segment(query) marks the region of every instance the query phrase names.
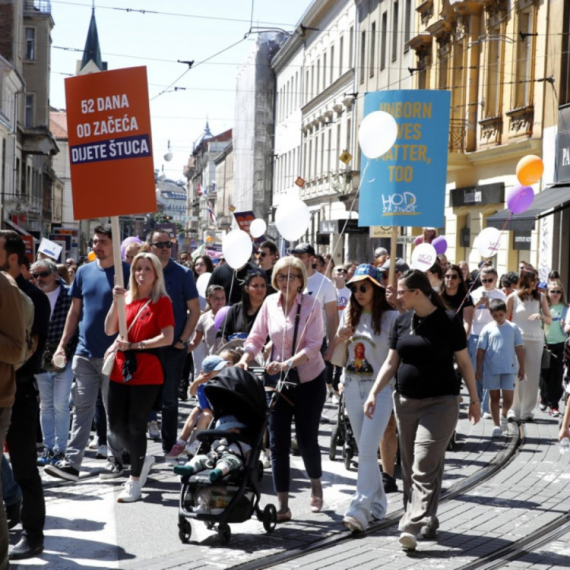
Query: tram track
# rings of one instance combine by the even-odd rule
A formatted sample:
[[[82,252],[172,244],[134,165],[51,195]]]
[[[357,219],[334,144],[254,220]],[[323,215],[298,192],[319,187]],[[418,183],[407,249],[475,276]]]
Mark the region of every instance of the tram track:
[[[442,493],[439,501],[440,505],[453,499],[469,491],[485,482],[502,470],[514,459],[517,453],[524,444],[525,436],[523,426],[517,425],[512,436],[505,447],[484,467],[462,481],[453,485]],[[354,540],[350,533],[344,531],[340,531],[333,535],[292,549],[237,565],[232,567],[232,570],[257,570],[274,567],[322,550],[325,550],[342,542]],[[519,556],[524,552],[528,552],[523,544],[526,539],[522,539],[510,545],[490,553],[481,560],[476,561],[461,568],[468,570],[473,570],[477,568],[501,568],[500,564],[496,567],[495,561],[501,559],[502,563],[506,560]],[[392,527],[398,524],[404,513],[404,509],[399,509],[386,517],[383,521],[371,524],[367,530],[359,536],[364,537]],[[565,532],[570,531],[570,515],[566,515],[568,527]],[[539,543],[534,549],[549,541]],[[551,533],[555,533],[555,529],[550,529]],[[539,533],[534,533],[529,540]],[[545,529],[544,537],[549,531]]]

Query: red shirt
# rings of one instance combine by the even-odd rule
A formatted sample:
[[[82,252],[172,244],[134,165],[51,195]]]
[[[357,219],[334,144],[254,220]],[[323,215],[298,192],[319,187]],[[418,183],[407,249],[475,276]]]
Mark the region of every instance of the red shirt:
[[[163,296],[158,302],[149,304],[138,317],[128,335],[129,342],[135,343],[150,339],[160,335],[162,329],[169,326],[174,326],[174,317],[172,303],[169,297]],[[162,384],[164,380],[161,363],[157,356],[146,353],[136,354],[137,362],[137,369],[132,379],[128,384],[133,385]],[[115,360],[115,364],[109,379],[116,382],[124,382],[122,371],[125,357],[123,352],[118,351]],[[128,328],[141,308],[146,303],[148,299],[139,299],[126,305],[126,314],[127,326]]]

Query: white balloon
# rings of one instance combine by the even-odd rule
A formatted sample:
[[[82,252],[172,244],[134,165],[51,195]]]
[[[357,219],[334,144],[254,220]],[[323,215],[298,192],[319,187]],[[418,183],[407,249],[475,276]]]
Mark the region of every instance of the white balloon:
[[[250,258],[252,253],[252,242],[250,236],[246,233],[240,230],[233,230],[224,236],[222,240],[222,251],[227,264],[234,269],[238,269],[244,266]]]
[[[388,113],[381,111],[375,111],[365,116],[360,126],[358,136],[361,149],[364,155],[370,159],[375,159],[386,153],[394,144],[398,136],[398,126],[393,116]]]
[[[431,268],[435,264],[437,257],[437,253],[435,249],[431,244],[425,243],[421,243],[415,247],[412,253],[412,261],[411,268],[425,271]]]
[[[205,299],[206,297],[206,293],[208,285],[211,275],[211,273],[207,272],[200,275],[197,280],[196,285],[199,296]]]
[[[293,198],[287,200],[278,207],[275,214],[275,223],[278,230],[283,237],[289,241],[294,241],[298,239],[307,231],[309,224],[311,215],[308,206],[300,199]]]
[[[250,225],[250,233],[253,238],[258,238],[262,236],[265,232],[267,228],[266,222],[262,219],[259,218],[252,221]]]
[[[491,227],[487,227],[480,232],[475,241],[474,244],[483,258],[488,258],[496,255],[499,249],[499,245],[501,233],[497,228]]]

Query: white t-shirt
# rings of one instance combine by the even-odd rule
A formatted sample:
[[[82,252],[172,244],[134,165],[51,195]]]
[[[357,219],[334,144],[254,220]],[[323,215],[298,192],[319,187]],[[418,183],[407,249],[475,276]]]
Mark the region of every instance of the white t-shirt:
[[[45,293],[49,300],[51,309],[50,318],[51,320],[51,315],[52,315],[58,298],[61,290],[61,286],[58,286],[54,291]]]
[[[489,310],[480,304],[483,292],[486,292],[489,300],[496,299],[503,300],[506,304],[506,295],[500,290],[495,288],[487,292],[483,286],[481,286],[472,292],[471,296],[474,306],[474,313],[471,330],[471,335],[479,336],[486,324],[493,322],[491,314]]]
[[[344,372],[344,380],[375,380],[388,354],[390,333],[394,322],[398,315],[398,311],[385,311],[382,316],[380,335],[375,334],[372,325],[372,313],[362,313],[355,331],[348,341],[348,357]],[[348,309],[343,312],[338,328],[345,327]]]
[[[307,286],[303,293],[314,296],[323,304],[323,320],[325,327],[325,335],[326,337],[327,323],[327,316],[325,308],[325,305],[330,302],[337,302],[337,291],[333,284],[330,280],[320,273],[315,271],[315,272],[307,281]]]
[[[217,331],[215,324],[215,318],[211,310],[209,310],[201,315],[196,326],[196,331],[203,333],[203,342],[206,346],[207,355],[210,355],[214,354],[217,347],[216,339]]]
[[[337,298],[337,306],[339,317],[339,323],[342,316],[344,310],[348,305],[351,295],[351,290],[346,286],[340,289],[336,288]]]

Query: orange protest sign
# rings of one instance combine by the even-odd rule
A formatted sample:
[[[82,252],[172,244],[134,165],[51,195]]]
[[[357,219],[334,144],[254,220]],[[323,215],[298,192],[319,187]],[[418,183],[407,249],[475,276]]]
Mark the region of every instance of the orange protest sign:
[[[156,202],[146,67],[134,67],[74,77],[65,80],[70,161],[74,217],[80,219],[143,213],[157,211]]]

